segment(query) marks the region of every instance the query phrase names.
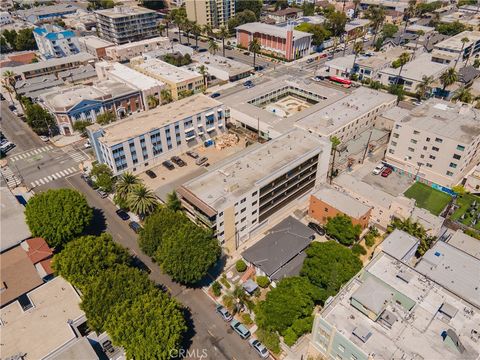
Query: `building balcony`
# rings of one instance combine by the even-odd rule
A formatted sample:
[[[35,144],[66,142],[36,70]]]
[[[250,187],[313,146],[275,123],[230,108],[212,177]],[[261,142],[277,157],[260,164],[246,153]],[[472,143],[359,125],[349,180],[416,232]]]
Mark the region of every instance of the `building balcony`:
[[[206,132],[207,130],[207,133],[214,131],[216,129],[215,126],[211,126],[213,127],[207,127]]]

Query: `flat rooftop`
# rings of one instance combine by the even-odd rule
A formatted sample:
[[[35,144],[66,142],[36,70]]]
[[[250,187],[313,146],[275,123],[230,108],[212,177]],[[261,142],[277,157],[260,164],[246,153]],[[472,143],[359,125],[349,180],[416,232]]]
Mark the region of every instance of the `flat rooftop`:
[[[451,238],[447,240],[448,244],[449,244],[480,260],[480,240],[474,238],[464,233],[460,230],[457,230],[452,236]]]
[[[255,185],[272,176],[287,165],[296,161],[300,162],[316,153],[324,151],[330,151],[330,141],[318,137],[298,129],[295,129],[262,145],[253,148],[249,151],[242,152],[241,157],[233,157],[221,166],[210,171],[184,184],[183,187],[213,209],[220,209],[226,204],[233,203],[247,192],[253,189]]]
[[[22,17],[36,16],[40,16],[59,13],[75,11],[79,8],[71,4],[55,4],[57,5],[43,6],[37,6],[30,9],[24,10],[18,10],[17,13]]]
[[[60,58],[56,58],[29,64],[13,67],[9,67],[1,68],[5,71],[9,70],[14,72],[17,74],[21,74],[27,72],[44,69],[45,68],[59,66],[67,64],[77,63],[75,62],[85,63],[90,61],[94,61],[95,57],[92,55],[85,52],[79,52],[79,53],[65,57]]]
[[[21,353],[28,353],[28,359],[41,359],[61,346],[76,338],[75,334],[68,321],[74,321],[85,315],[79,306],[80,298],[71,285],[61,277],[57,277],[27,294],[34,307],[24,312],[18,302],[14,302],[0,310],[0,317],[2,324],[2,342],[1,347],[2,359]]]
[[[408,115],[397,121],[416,129],[432,133],[467,144],[471,143],[476,137],[480,135],[480,111],[472,107],[459,103],[456,104],[437,99],[431,99],[412,109]]]
[[[237,61],[229,59],[225,57],[218,55],[214,55],[207,52],[205,53],[199,53],[192,56],[192,59],[196,62],[203,64],[207,67],[212,67],[227,72],[231,76],[244,73],[246,72],[253,71],[253,67]]]
[[[159,46],[166,46],[170,45],[170,41],[169,38],[165,37],[156,37],[154,38],[146,39],[139,41],[131,42],[114,46],[114,49],[118,51],[129,49],[136,46],[147,46],[151,44],[155,44],[155,43]]]
[[[332,187],[327,185],[322,185],[320,189],[311,195],[335,208],[341,212],[353,218],[357,219],[365,215],[371,208],[347,194]]]
[[[366,57],[368,56],[362,56],[357,58],[356,62],[359,66],[366,67],[376,70],[379,70],[385,67],[387,67],[395,60],[404,52],[409,52],[404,49],[400,47],[395,47],[391,49],[384,52],[380,52],[376,53],[372,56]]]
[[[287,33],[287,29],[285,27],[281,27],[258,22],[255,22],[241,25],[235,28],[236,30],[240,30],[252,33],[256,32],[269,35],[274,36],[281,38],[286,38]],[[312,34],[305,32],[294,30],[293,33],[293,39],[295,40],[306,37],[312,37]]]
[[[156,14],[155,10],[151,10],[146,8],[135,6],[116,6],[112,8],[99,10],[95,11],[95,13],[105,16],[113,18],[119,18],[138,15],[143,14],[149,14],[151,13]]]
[[[10,191],[7,187],[2,186],[0,189],[0,218],[1,222],[0,231],[1,236],[0,247],[0,253],[18,244],[22,241],[30,237],[31,235],[30,231],[26,223],[24,211],[25,211],[25,207],[19,203],[15,196]]]
[[[125,119],[115,122],[103,127],[104,134],[100,141],[107,145],[114,145],[135,137],[160,128],[169,123],[186,119],[192,116],[221,106],[220,102],[202,94],[197,94],[151,110],[133,115]],[[90,125],[90,129],[97,128],[102,128],[99,124]]]
[[[470,255],[459,249],[444,242],[438,241],[433,247],[426,252],[416,267],[418,271],[447,289],[456,294],[477,307],[480,307],[480,260]]]
[[[378,359],[477,359],[479,355],[478,343],[473,340],[472,329],[477,331],[480,320],[480,311],[434,282],[429,280],[413,269],[384,253],[379,253],[367,266],[364,271],[351,280],[329,304],[318,315],[320,322],[326,321],[330,326],[334,326],[341,335],[349,340],[370,357]],[[369,296],[374,293],[386,301],[377,309],[385,309],[380,318],[385,320],[372,320],[351,305],[350,300],[355,293],[366,296],[358,298],[374,305],[376,298]],[[444,342],[441,334],[448,329],[454,330],[465,349],[463,353]],[[370,336],[364,343],[355,333],[364,331]],[[413,306],[410,311],[396,302],[396,298],[401,298],[404,303]],[[386,325],[386,321],[391,323],[390,327]]]
[[[394,231],[385,238],[381,244],[382,251],[399,260],[402,260],[407,253],[420,241],[413,236],[399,229],[395,229]]]
[[[135,68],[141,69],[148,74],[150,73],[168,81],[175,83],[190,81],[203,77],[198,73],[194,72],[181,67],[177,67],[161,60],[153,58],[148,58],[141,63],[137,63],[132,66]]]
[[[458,52],[461,51],[462,47],[467,47],[473,44],[480,39],[480,31],[464,31],[441,42],[437,43],[434,47],[439,49],[446,48],[454,50]],[[469,40],[464,46],[461,40],[466,37]]]
[[[396,96],[386,93],[361,87],[355,90],[349,95],[344,98],[333,103],[323,108],[318,111],[303,118],[296,123],[296,126],[323,136],[329,136],[336,131],[358,118],[363,116],[367,113],[386,104],[390,104],[396,101]]]
[[[405,64],[402,70],[401,76],[405,79],[409,79],[419,81],[421,80],[423,76],[432,76],[436,79],[450,66],[447,64],[443,64],[431,61],[432,54],[427,53],[423,53],[411,61]],[[381,71],[383,73],[394,76],[398,76],[399,69],[395,69],[391,67],[388,67]]]
[[[134,86],[140,89],[145,90],[157,86],[163,87],[166,84],[158,80],[153,78],[131,68],[125,65],[116,62],[111,64],[112,68],[107,71],[118,79],[125,81]]]
[[[89,36],[78,37],[78,41],[85,44],[86,46],[98,49],[99,48],[114,46],[114,43],[108,41],[92,35],[87,35]]]

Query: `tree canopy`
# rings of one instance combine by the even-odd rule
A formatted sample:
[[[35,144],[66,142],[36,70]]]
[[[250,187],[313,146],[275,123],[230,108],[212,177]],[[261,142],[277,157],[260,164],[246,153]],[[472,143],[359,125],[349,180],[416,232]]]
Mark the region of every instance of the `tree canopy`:
[[[107,166],[109,165],[99,163],[95,163],[92,168],[90,175],[96,187],[97,187],[104,191],[109,192],[113,190],[114,181],[113,174],[112,170]]]
[[[84,196],[77,191],[69,189],[60,189],[56,190],[49,190],[37,194],[28,201],[25,212],[27,223],[33,236],[44,238],[51,247],[63,246],[69,241],[82,234],[85,229],[91,222],[93,218],[93,211],[88,205]]]
[[[6,44],[2,44],[4,45],[8,44],[8,48],[13,51],[19,51],[34,50],[37,48],[33,33],[33,28],[25,28],[27,29],[22,29],[17,32],[15,29],[10,30],[6,29],[2,31],[2,37],[5,41]]]
[[[260,17],[263,4],[263,0],[236,0],[235,3],[235,9],[236,13],[239,13],[245,11],[243,10],[248,10],[252,11],[255,15],[258,20]]]
[[[362,267],[362,263],[357,256],[353,254],[351,250],[333,241],[326,242],[313,242],[306,251],[307,257],[303,264],[301,275],[307,277],[313,285],[320,287],[322,289],[321,300],[323,302],[330,296],[335,295],[342,285],[352,278]]]
[[[326,233],[330,236],[338,241],[344,245],[352,245],[359,237],[361,233],[361,229],[360,225],[353,225],[351,218],[346,215],[339,214],[332,218],[329,218],[325,227]]]
[[[253,22],[257,21],[257,18],[254,12],[250,10],[244,10],[240,12],[239,13],[238,9],[234,17],[231,17],[228,21],[228,28],[230,32],[234,32],[236,27],[244,24]]]
[[[25,112],[26,119],[27,123],[32,129],[36,133],[40,135],[45,135],[52,136],[59,132],[58,131],[57,126],[55,120],[51,114],[41,106],[37,104],[31,104],[26,107]]]
[[[111,235],[105,233],[99,236],[86,236],[78,238],[68,243],[60,253],[54,256],[53,267],[56,274],[60,275],[75,286],[82,289],[94,279],[102,275],[106,269],[110,268],[117,264],[129,264],[130,257],[127,251],[122,247],[114,242]]]

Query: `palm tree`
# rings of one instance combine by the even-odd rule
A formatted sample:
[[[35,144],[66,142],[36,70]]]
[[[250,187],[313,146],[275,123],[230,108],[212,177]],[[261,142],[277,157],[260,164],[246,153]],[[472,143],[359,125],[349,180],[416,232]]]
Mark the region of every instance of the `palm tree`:
[[[190,34],[192,30],[193,22],[187,19],[185,19],[184,24],[184,29],[186,33],[187,39],[187,45],[190,46]]]
[[[131,192],[134,187],[134,186],[138,185],[142,183],[141,179],[137,176],[129,172],[124,172],[119,178],[115,185],[115,187],[116,195],[122,199],[126,199]]]
[[[385,19],[385,11],[383,7],[381,6],[373,5],[375,6],[370,6],[365,13],[365,17],[371,21],[372,27],[374,31],[374,37],[372,43],[374,45],[378,34],[378,31]]]
[[[163,23],[159,23],[157,29],[158,27],[158,29],[160,36],[163,36],[163,33],[166,28],[166,25]]]
[[[172,102],[172,94],[170,90],[168,89],[163,89],[165,90],[161,90],[161,96],[162,104],[167,104],[171,102]]]
[[[179,36],[179,41],[180,45],[182,43],[181,34],[184,28],[185,19],[183,16],[179,15],[177,15],[173,20],[173,22],[177,25]]]
[[[461,56],[463,56],[463,52],[465,45],[465,44],[469,42],[469,39],[467,37],[463,37],[461,40],[462,44],[461,50],[457,58],[453,68],[455,69],[459,61]]]
[[[442,91],[444,92],[447,87],[455,83],[458,79],[458,75],[455,69],[453,68],[449,68],[440,76],[440,80],[443,86]]]
[[[405,23],[404,32],[405,32],[408,25],[410,19],[416,16],[417,11],[417,7],[416,0],[409,0],[407,9],[405,9],[404,16]]]
[[[421,82],[416,86],[417,94],[420,99],[424,99],[428,96],[425,95],[431,91],[430,86],[433,81],[433,76],[426,76],[424,75]]]
[[[13,91],[12,87],[10,86],[6,83],[2,84],[2,86],[8,93],[11,101],[13,104],[13,99],[12,95]]]
[[[205,24],[202,28],[203,33],[208,37],[212,36],[213,32],[213,30],[211,26],[212,25],[206,24]]]
[[[453,101],[459,101],[465,103],[471,103],[473,100],[473,95],[471,94],[470,90],[464,87],[461,87],[461,88],[457,90],[452,98]]]
[[[153,109],[157,107],[159,105],[159,101],[156,96],[150,95],[148,96],[147,97],[147,104],[149,109]]]
[[[154,193],[143,184],[138,184],[133,186],[131,190],[127,196],[127,202],[131,210],[138,215],[142,217],[147,215],[154,211],[158,204],[157,198]]]
[[[192,27],[191,31],[195,38],[195,44],[197,50],[198,48],[198,37],[202,34],[202,30],[200,26],[195,21],[192,26]]]
[[[169,34],[169,26],[173,21],[172,14],[170,11],[165,17],[163,21],[164,21],[166,31],[166,35],[168,38]]]
[[[361,41],[359,42],[355,42],[353,48],[354,56],[354,60],[353,62],[350,76],[352,76],[354,72],[355,65],[358,54],[360,54],[363,50],[363,42]]]
[[[3,77],[4,87],[6,86],[10,88],[10,90],[14,92],[15,94],[15,99],[19,99],[18,93],[16,87],[16,75],[13,71],[9,70],[5,70],[2,75]],[[20,100],[19,102],[24,113],[25,109],[23,104]],[[13,98],[12,101],[13,103]]]
[[[207,76],[208,75],[207,68],[202,63],[202,65],[198,67],[198,71],[203,77],[203,81],[205,89],[208,87]]]
[[[337,149],[341,142],[336,136],[333,136],[329,139],[331,140],[332,148],[332,157],[333,155],[332,161],[330,175],[330,184],[332,184],[332,181],[334,173],[334,166]]]
[[[254,38],[249,44],[249,51],[253,52],[253,66],[255,70],[256,62],[256,54],[260,52],[261,50],[261,45],[257,38]]]
[[[225,57],[225,37],[226,39],[229,35],[230,34],[226,26],[222,26],[220,27],[219,36],[221,37],[222,41],[222,47],[223,57]]]
[[[214,55],[215,55],[216,51],[220,50],[218,45],[214,39],[210,39],[208,42],[208,48],[210,52]]]
[[[400,66],[399,73],[395,83],[397,86],[400,80],[402,71],[404,66],[410,59],[410,54],[405,52],[403,53],[402,53],[398,59]]]

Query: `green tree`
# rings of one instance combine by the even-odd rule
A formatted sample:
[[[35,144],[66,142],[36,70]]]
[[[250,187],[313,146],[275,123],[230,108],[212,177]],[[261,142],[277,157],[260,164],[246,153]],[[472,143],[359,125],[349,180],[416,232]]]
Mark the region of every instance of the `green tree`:
[[[246,263],[241,259],[239,259],[236,263],[236,269],[238,272],[242,272],[246,271],[247,267]]]
[[[316,25],[312,25],[310,31],[307,31],[313,34],[312,35],[312,44],[316,46],[320,46],[326,39],[330,38],[331,34],[324,26],[319,24],[314,24]]]
[[[445,91],[446,88],[451,85],[455,83],[458,79],[458,74],[454,68],[448,68],[440,77],[440,81],[442,84],[442,91]]]
[[[3,77],[2,81],[3,85],[2,85],[7,91],[10,95],[10,99],[12,97],[11,94],[13,93],[15,94],[15,98],[18,99],[19,95],[16,88],[16,75],[13,71],[9,70],[7,70],[2,73]],[[24,106],[22,102],[20,102],[20,104],[23,110],[25,110]],[[12,101],[13,103],[13,98]]]
[[[398,77],[397,75],[395,84],[399,84],[401,78],[401,74],[403,70],[404,65],[408,63],[410,60],[410,54],[406,52],[403,52],[396,61],[398,62],[399,68],[400,66]]]
[[[163,89],[162,91],[161,89],[161,100],[162,104],[167,104],[173,101],[172,95],[171,91],[167,89]]]
[[[34,38],[33,32],[33,28],[28,28],[26,29],[21,29],[18,33],[18,35],[15,40],[15,50],[20,51],[33,50],[37,49],[36,42]]]
[[[107,111],[97,115],[96,120],[97,123],[101,125],[105,125],[115,121],[116,119],[115,113],[111,111]]]
[[[461,40],[462,46],[458,56],[456,60],[453,68],[455,69],[456,68],[458,63],[463,56],[464,54],[464,49],[466,44],[470,42],[471,41],[467,38],[469,37],[462,37]]]
[[[148,278],[145,273],[140,270],[124,265],[117,265],[99,272],[97,276],[92,277],[85,285],[82,289],[83,299],[81,306],[86,315],[89,327],[100,334],[105,328],[104,326],[109,314],[114,308],[120,304],[125,303],[129,304],[134,299],[143,294],[148,294],[154,292],[155,288],[153,284]]]
[[[34,195],[28,202],[25,210],[26,220],[33,237],[43,237],[51,247],[60,247],[64,245],[69,241],[82,234],[85,229],[91,222],[93,218],[93,211],[88,205],[84,196],[77,191],[69,189],[59,189],[57,190],[48,190]]]
[[[16,50],[16,40],[18,35],[15,29],[10,30],[6,29],[4,31],[3,29],[2,35],[12,50]]]
[[[80,289],[84,290],[94,278],[98,278],[103,272],[117,264],[129,264],[130,257],[127,251],[122,247],[114,242],[111,235],[104,233],[99,236],[86,236],[78,238],[66,244],[63,250],[54,256],[53,265],[56,274],[62,276],[69,282]]]
[[[182,207],[180,199],[178,197],[176,192],[174,191],[173,191],[167,195],[167,199],[166,206],[167,208],[173,211],[177,211],[181,210]]]
[[[462,195],[466,193],[466,190],[464,186],[460,184],[459,185],[453,186],[452,189],[456,194],[461,195]]]
[[[269,278],[266,276],[257,276],[256,279],[257,284],[262,288],[267,288],[269,286],[270,282]]]
[[[359,41],[360,42],[355,42],[353,46],[354,58],[351,70],[351,72],[350,76],[353,76],[355,69],[356,60],[358,56],[363,50],[363,42]]]
[[[336,136],[332,136],[330,139],[332,146],[332,151],[331,149],[332,155],[332,162],[330,174],[330,183],[331,185],[334,175],[334,169],[336,153],[339,145],[341,144],[340,140]]]
[[[197,70],[198,70],[198,74],[199,73],[202,75],[203,79],[203,81],[205,89],[208,87],[207,75],[208,75],[207,69],[205,65],[204,66],[203,64],[199,66]]]
[[[112,192],[114,183],[113,173],[111,169],[106,164],[98,163],[94,163],[94,164],[90,173],[90,176],[94,182],[95,186],[106,192]]]
[[[198,39],[201,34],[202,34],[202,30],[201,26],[196,23],[193,23],[191,31],[195,38],[195,45],[197,50],[198,48]]]
[[[260,342],[266,346],[270,351],[277,355],[280,354],[281,350],[280,345],[280,339],[277,333],[272,331],[262,329],[258,329],[255,334]]]
[[[421,82],[416,86],[417,93],[416,93],[419,99],[425,99],[429,97],[431,90],[431,85],[433,82],[433,77],[424,75]]]
[[[332,218],[329,218],[325,226],[326,233],[330,236],[335,239],[339,242],[344,245],[352,245],[359,237],[361,233],[361,229],[360,225],[353,225],[351,218],[346,215],[339,214]]]
[[[358,257],[353,254],[351,250],[333,241],[326,242],[312,242],[306,251],[307,257],[303,264],[301,275],[306,277],[315,286],[319,287],[322,292],[320,300],[324,302],[328,297],[336,294],[342,285],[349,281],[355,274],[361,270],[362,264]]]
[[[391,223],[387,228],[387,233],[391,232],[395,229],[401,230],[421,240],[417,251],[417,255],[423,256],[425,252],[429,249],[431,245],[437,238],[428,235],[424,227],[419,223],[408,218],[404,220],[394,218]]]
[[[149,95],[147,98],[147,104],[149,108],[149,109],[153,109],[157,107],[159,105],[159,101],[158,98],[152,95]]]
[[[178,349],[180,345],[187,328],[180,306],[176,301],[163,292],[156,291],[157,295],[145,294],[139,296],[135,298],[130,302],[124,302],[115,307],[105,323],[105,328],[115,344],[120,344],[126,351],[127,358],[132,359],[171,359],[172,352]]]
[[[79,132],[83,137],[86,137],[87,135],[86,128],[91,125],[91,122],[86,120],[78,120],[74,122],[73,127],[74,130]]]
[[[455,93],[452,98],[453,101],[459,101],[465,103],[470,103],[472,102],[474,98],[469,89],[464,87],[460,87]]]
[[[145,216],[151,214],[155,209],[158,205],[157,199],[154,193],[143,184],[134,185],[127,197],[127,202],[131,211],[141,216]]]
[[[58,132],[55,120],[53,116],[45,109],[41,106],[37,104],[33,104],[26,107],[25,112],[27,123],[32,129],[36,133],[40,135],[47,135],[51,137]]]
[[[214,55],[217,53],[215,52],[219,50],[219,47],[217,43],[214,39],[209,39],[208,44],[208,50]]]
[[[345,26],[348,20],[346,14],[340,11],[334,11],[326,16],[326,27],[332,35],[336,38],[342,37],[345,31]],[[333,53],[335,53],[338,43],[337,41],[334,41]]]
[[[405,98],[405,91],[403,85],[394,84],[390,84],[388,88],[388,91],[389,93],[397,96],[397,104]]]
[[[399,31],[398,26],[397,26],[393,24],[387,23],[388,24],[384,24],[381,31],[384,38],[391,38]]]
[[[354,244],[351,249],[352,253],[358,256],[363,255],[365,255],[367,252],[365,248],[361,245],[357,243],[358,244]]]
[[[255,70],[256,62],[256,56],[261,50],[261,45],[258,39],[256,38],[254,38],[249,44],[249,52],[250,50],[253,54],[253,66]]]
[[[260,17],[263,4],[263,0],[236,0],[235,3],[235,8],[237,14],[246,10],[253,12],[255,15],[256,19],[259,19]]]
[[[308,2],[304,2],[302,6],[303,11],[303,15],[306,16],[311,16],[315,15],[315,4],[313,3]]]
[[[435,27],[436,31],[443,35],[452,36],[456,35],[466,30],[467,28],[468,27],[464,24],[458,21],[453,21],[455,22],[447,23],[438,23]]]
[[[255,13],[250,10],[246,10],[239,12],[237,11],[235,16],[229,19],[228,22],[228,28],[231,33],[234,33],[236,27],[244,24],[253,22],[257,21],[257,17],[256,17]]]
[[[166,24],[162,22],[158,24],[157,28],[159,32],[159,35],[162,36],[163,36],[163,32],[164,32],[166,28]]]
[[[141,179],[137,176],[129,172],[124,172],[119,178],[115,185],[115,189],[116,195],[120,198],[125,201],[132,190],[135,186],[142,183]]]
[[[229,32],[226,26],[221,26],[218,34],[220,37],[222,41],[222,52],[224,58],[225,56],[225,37],[226,39],[229,35]]]
[[[373,43],[375,43],[380,27],[384,22],[385,20],[385,10],[383,6],[373,5],[374,6],[369,6],[367,10],[365,12],[365,18],[369,19],[371,21],[371,25],[374,35],[372,42]]]

